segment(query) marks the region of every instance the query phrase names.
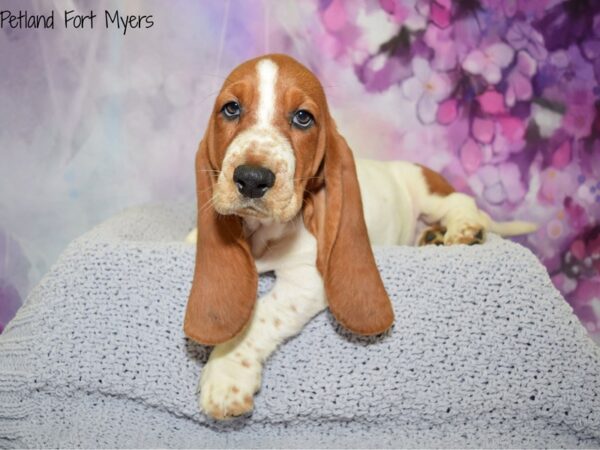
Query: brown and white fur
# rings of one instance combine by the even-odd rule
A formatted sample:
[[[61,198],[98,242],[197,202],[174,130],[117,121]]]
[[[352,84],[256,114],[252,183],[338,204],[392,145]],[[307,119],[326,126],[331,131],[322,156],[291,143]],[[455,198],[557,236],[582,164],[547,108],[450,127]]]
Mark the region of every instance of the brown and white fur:
[[[215,346],[200,378],[199,403],[203,411],[218,420],[243,414],[253,409],[253,396],[260,389],[263,364],[280,343],[299,332],[310,319],[328,306],[336,319],[348,329],[367,336],[383,332],[393,324],[393,312],[376,267],[370,245],[439,244],[449,245],[481,243],[489,230],[506,236],[531,232],[536,226],[525,222],[498,223],[478,209],[473,198],[455,191],[439,174],[413,163],[358,160],[356,166],[349,148],[334,126],[320,83],[310,71],[287,55],[268,55],[245,62],[228,76],[218,97],[196,159],[198,210],[198,234],[195,229],[187,239],[197,243],[196,268],[184,325],[186,335],[199,342]],[[261,198],[247,198],[233,180],[235,169],[242,165],[266,167],[275,175],[275,182]],[[255,302],[258,272],[276,271],[274,289]],[[294,126],[292,119],[297,111],[309,111],[315,122],[305,130]],[[223,106],[233,101],[240,105],[240,115],[234,120],[224,117]],[[417,233],[417,222],[427,223],[429,228]]]

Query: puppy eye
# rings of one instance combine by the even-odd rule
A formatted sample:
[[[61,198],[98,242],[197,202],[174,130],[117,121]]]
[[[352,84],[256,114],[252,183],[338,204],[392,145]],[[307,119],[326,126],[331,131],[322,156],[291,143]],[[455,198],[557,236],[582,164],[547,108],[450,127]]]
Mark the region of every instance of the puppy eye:
[[[307,129],[313,125],[314,121],[312,114],[305,110],[299,110],[294,113],[292,120],[292,124],[298,128],[303,129]]]
[[[240,115],[241,114],[241,110],[240,106],[237,102],[233,101],[227,103],[222,107],[221,112],[224,116],[226,119],[231,120],[237,119]]]

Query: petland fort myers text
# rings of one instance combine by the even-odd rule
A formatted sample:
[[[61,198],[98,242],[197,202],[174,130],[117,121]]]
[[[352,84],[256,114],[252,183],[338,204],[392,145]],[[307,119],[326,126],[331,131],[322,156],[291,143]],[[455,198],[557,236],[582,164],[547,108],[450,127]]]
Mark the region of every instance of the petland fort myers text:
[[[133,29],[145,29],[153,27],[155,23],[152,15],[138,15],[124,14],[117,10],[112,11],[106,10],[99,14],[93,11],[83,14],[74,10],[64,10],[62,14],[55,14],[54,10],[46,14],[33,14],[28,11],[20,11],[0,10],[0,29],[51,29],[60,28],[79,30],[90,30],[96,27],[118,30],[124,35],[129,31]]]

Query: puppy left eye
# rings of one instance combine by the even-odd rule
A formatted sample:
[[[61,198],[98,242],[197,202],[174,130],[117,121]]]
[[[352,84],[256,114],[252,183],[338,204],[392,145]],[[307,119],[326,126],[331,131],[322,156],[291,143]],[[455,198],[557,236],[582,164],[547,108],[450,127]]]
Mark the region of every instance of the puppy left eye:
[[[313,125],[314,121],[312,114],[305,110],[299,110],[294,113],[292,120],[292,124],[298,128],[303,129],[307,129]]]

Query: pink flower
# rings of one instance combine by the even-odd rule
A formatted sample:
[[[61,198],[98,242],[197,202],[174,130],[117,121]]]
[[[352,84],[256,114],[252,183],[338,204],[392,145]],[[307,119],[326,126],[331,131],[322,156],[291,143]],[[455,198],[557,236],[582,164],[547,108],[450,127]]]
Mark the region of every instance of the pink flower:
[[[495,134],[495,124],[493,120],[475,117],[472,123],[471,131],[474,138],[481,143],[488,144],[492,142],[494,138]]]
[[[502,185],[501,185],[498,167],[490,165],[487,165],[480,168],[478,175],[484,187],[482,194],[486,201],[492,204],[499,204],[503,202],[505,196],[502,189]]]
[[[532,27],[529,23],[521,21],[515,21],[508,30],[506,36],[507,42],[516,50],[521,50],[525,51],[538,61],[544,61],[547,57],[548,53],[544,45],[544,40],[542,35]]]
[[[322,14],[322,19],[323,23],[328,30],[334,32],[339,31],[346,26],[347,20],[348,18],[342,0],[332,0],[328,7]]]
[[[514,53],[513,49],[505,43],[500,42],[489,46],[482,50],[476,49],[470,52],[462,63],[463,69],[470,73],[477,75],[481,75],[489,84],[497,84],[501,79],[501,70],[509,65],[513,59]]]
[[[480,24],[475,15],[469,15],[453,22],[451,27],[452,31],[452,38],[456,47],[459,61],[463,61],[471,51],[479,47],[481,39],[481,29]]]
[[[565,130],[570,133],[576,138],[582,138],[587,136],[591,133],[591,128],[595,115],[594,100],[587,89],[577,88],[570,92],[567,98],[567,110],[563,118],[562,124]]]
[[[509,143],[522,143],[525,133],[525,125],[523,121],[517,117],[509,116],[505,116],[498,119],[498,124],[500,127],[503,135],[505,136]]]
[[[451,2],[446,0],[440,0],[436,1],[432,1],[430,7],[430,19],[433,23],[441,28],[445,28],[449,26],[451,18],[451,14],[450,12],[451,6]]]
[[[517,55],[517,62],[514,68],[510,73],[507,78],[508,87],[506,93],[506,102],[509,107],[513,107],[516,101],[530,100],[532,96],[533,91],[531,83],[531,77],[535,74],[537,67],[536,61],[525,51],[520,51]]]
[[[508,162],[495,166],[488,165],[481,168],[478,173],[479,177],[484,184],[483,196],[490,204],[500,204],[506,201],[515,204],[521,201],[525,195],[526,190],[521,179],[521,174],[517,165],[511,162]]]
[[[462,165],[465,171],[470,174],[476,171],[480,167],[483,157],[481,149],[479,145],[470,137],[461,148],[460,151],[460,157]]]
[[[499,172],[500,178],[506,198],[509,202],[515,204],[520,202],[526,194],[526,190],[521,179],[521,174],[517,165],[511,162],[507,162],[499,165]]]
[[[522,120],[518,118],[510,116],[505,116],[497,119],[495,133],[495,138],[492,147],[493,155],[491,160],[496,161],[504,161],[508,159],[510,155],[521,151],[525,144],[524,138],[525,126]]]
[[[436,117],[437,122],[443,125],[448,125],[454,121],[457,117],[458,113],[458,101],[452,98],[449,98],[439,104]]]
[[[563,169],[570,163],[571,159],[571,145],[569,140],[565,140],[554,152],[552,156],[552,166],[558,169]]]
[[[424,35],[424,41],[434,52],[432,63],[432,67],[437,70],[446,71],[454,69],[458,63],[458,57],[457,50],[458,46],[456,41],[453,37],[453,28],[447,28],[443,30],[434,25],[429,25]]]
[[[415,57],[412,62],[414,76],[406,80],[402,85],[402,92],[407,99],[417,102],[417,114],[420,120],[426,124],[434,122],[438,108],[438,103],[448,97],[451,91],[452,87],[450,79],[445,75],[433,71],[429,65],[428,61],[419,57]]]
[[[314,41],[319,43],[320,48],[327,58],[334,59],[347,66],[351,64],[352,60],[356,58],[357,52],[365,51],[361,45],[364,33],[356,24],[356,17],[358,12],[355,8],[351,8],[341,0],[331,0],[322,4],[322,8],[319,12],[320,21],[322,26],[311,26],[307,31],[312,37]]]
[[[414,31],[425,28],[426,22],[426,17],[429,13],[430,8],[428,2],[424,0],[379,0],[379,3],[384,11],[391,15],[393,19],[396,23],[401,24]]]
[[[471,125],[471,134],[476,141],[482,144],[491,144],[483,147],[484,153],[484,160],[490,162],[496,162],[505,161],[511,154],[521,151],[525,143],[524,141],[525,125],[521,119],[511,116],[500,116],[493,120],[487,118],[475,117]]]
[[[374,92],[383,92],[391,86],[410,76],[410,68],[400,58],[392,57],[391,58],[384,54],[379,54],[372,57],[368,57],[362,65],[355,67],[356,73],[359,79],[364,85],[367,91]]]
[[[477,100],[480,105],[483,112],[490,114],[501,114],[506,112],[504,105],[504,98],[500,93],[493,89],[492,89],[484,92],[484,93],[477,97]]]
[[[343,55],[344,50],[342,43],[334,35],[324,32],[319,34],[318,40],[319,39],[321,51],[326,55],[331,58],[336,59]]]

